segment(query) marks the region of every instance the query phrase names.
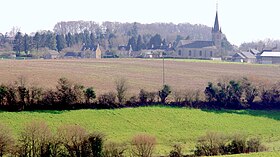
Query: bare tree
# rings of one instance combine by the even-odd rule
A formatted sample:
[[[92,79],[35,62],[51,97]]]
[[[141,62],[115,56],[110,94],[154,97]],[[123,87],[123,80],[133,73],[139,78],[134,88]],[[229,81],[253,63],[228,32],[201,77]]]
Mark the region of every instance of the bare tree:
[[[122,104],[125,102],[127,92],[128,88],[128,84],[126,79],[122,78],[118,79],[115,81],[115,86],[117,93],[117,98],[119,103]]]

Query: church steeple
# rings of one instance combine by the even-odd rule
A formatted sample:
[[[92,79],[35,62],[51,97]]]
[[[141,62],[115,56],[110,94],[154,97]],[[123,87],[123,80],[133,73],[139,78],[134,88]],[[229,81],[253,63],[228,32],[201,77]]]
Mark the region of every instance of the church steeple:
[[[214,24],[213,32],[219,32],[220,30],[218,16],[218,11],[216,11],[215,23]]]
[[[212,40],[217,48],[218,49],[220,50],[221,48],[222,38],[222,34],[221,29],[219,24],[218,15],[218,3],[217,1],[216,8],[216,15],[215,19],[214,26],[212,29]]]

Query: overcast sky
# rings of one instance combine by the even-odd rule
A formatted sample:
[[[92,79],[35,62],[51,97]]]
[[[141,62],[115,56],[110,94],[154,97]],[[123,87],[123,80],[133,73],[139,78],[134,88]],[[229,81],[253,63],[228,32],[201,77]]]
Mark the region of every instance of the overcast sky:
[[[54,25],[58,22],[62,21],[79,20],[89,20],[99,22],[106,21],[129,22],[151,23],[156,22],[188,23],[197,24],[202,24],[213,27],[216,7],[216,0],[1,0],[0,17],[1,21],[0,28],[1,33],[9,32],[13,26],[20,27],[22,32],[27,33],[35,32],[39,30],[53,30]],[[276,39],[280,39],[280,0],[219,0],[219,18],[223,33],[225,33],[229,41],[237,45],[246,41],[254,41],[267,38]]]

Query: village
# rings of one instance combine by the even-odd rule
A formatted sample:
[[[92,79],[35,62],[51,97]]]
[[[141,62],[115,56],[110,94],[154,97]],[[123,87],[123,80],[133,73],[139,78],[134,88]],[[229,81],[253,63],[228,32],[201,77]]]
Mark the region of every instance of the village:
[[[280,50],[277,46],[275,47],[264,47],[261,49],[257,49],[251,48],[246,51],[242,51],[236,48],[230,51],[225,49],[223,45],[222,41],[225,36],[222,32],[219,22],[218,16],[218,12],[216,12],[215,22],[211,32],[212,36],[212,40],[208,41],[194,40],[189,39],[181,40],[179,42],[176,46],[171,43],[167,45],[162,44],[156,48],[152,45],[151,49],[142,50],[138,51],[134,51],[131,45],[128,46],[124,45],[119,45],[117,51],[113,52],[104,49],[98,44],[93,48],[89,50],[85,51],[78,52],[67,52],[63,54],[53,51],[43,55],[43,59],[55,59],[92,58],[100,59],[103,58],[162,58],[187,59],[214,60],[232,62],[248,63],[259,64],[280,64]]]

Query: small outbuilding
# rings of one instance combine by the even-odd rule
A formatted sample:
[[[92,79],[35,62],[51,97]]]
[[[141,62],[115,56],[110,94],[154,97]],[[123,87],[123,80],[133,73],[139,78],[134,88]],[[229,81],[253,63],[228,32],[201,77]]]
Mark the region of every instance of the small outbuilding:
[[[249,52],[239,52],[235,54],[232,56],[232,61],[235,62],[239,62],[244,63],[242,62],[251,63],[256,63],[257,60],[255,55],[253,53]]]
[[[280,64],[280,52],[274,52],[264,51],[260,56],[260,63],[263,64]]]

